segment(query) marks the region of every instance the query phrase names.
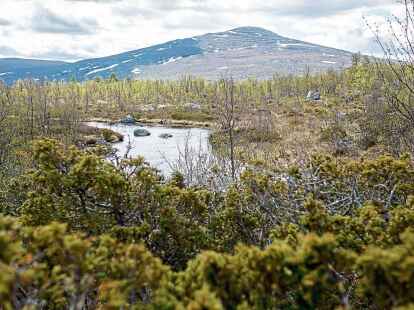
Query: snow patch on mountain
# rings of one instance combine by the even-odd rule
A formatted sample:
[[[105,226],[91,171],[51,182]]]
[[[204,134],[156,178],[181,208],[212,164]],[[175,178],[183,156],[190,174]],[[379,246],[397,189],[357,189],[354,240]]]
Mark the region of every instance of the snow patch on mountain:
[[[163,64],[163,65],[175,62],[183,58],[184,57],[179,56],[181,57],[172,57],[166,61],[161,63]]]
[[[100,72],[109,70],[114,68],[118,66],[120,64],[115,64],[104,68],[96,69],[91,71],[86,74],[87,76],[90,75]]]
[[[132,70],[131,73],[136,74],[137,75],[141,73],[141,70],[138,68],[136,68]]]
[[[281,43],[277,44],[281,47],[286,48],[288,48],[292,46],[298,46],[307,47],[311,47],[311,45],[302,43]]]
[[[53,62],[35,62],[35,67],[32,60],[19,60],[18,62],[11,60],[0,61],[1,72],[0,79],[7,84],[13,84],[17,79],[36,78],[43,80],[53,80],[66,81],[72,78],[82,81],[96,77],[107,78],[113,73],[120,79],[128,78],[157,79],[173,79],[185,75],[190,75],[202,77],[213,80],[221,78],[223,74],[223,70],[227,70],[232,77],[236,79],[256,78],[260,79],[271,78],[275,73],[284,74],[302,74],[307,66],[313,72],[325,71],[329,68],[340,70],[352,64],[352,53],[301,41],[285,37],[267,30],[255,27],[242,27],[223,32],[213,33],[176,40],[111,56],[81,61],[75,63]]]

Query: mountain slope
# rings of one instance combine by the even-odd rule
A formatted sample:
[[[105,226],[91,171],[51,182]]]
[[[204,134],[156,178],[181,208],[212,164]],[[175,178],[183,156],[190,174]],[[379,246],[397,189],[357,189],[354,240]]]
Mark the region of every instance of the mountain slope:
[[[0,79],[6,80],[10,79],[14,81],[16,79],[31,75],[38,76],[43,74],[47,74],[50,70],[54,71],[59,69],[60,67],[69,64],[64,62],[58,61],[54,61],[40,60],[30,59],[8,58],[0,58]]]
[[[34,62],[32,67],[27,68],[32,60],[0,59],[0,78],[7,83],[12,83],[18,79],[31,78],[42,80],[67,80],[73,77],[81,81],[98,77],[107,78],[113,73],[122,78],[174,79],[186,75],[194,75],[212,79],[228,76],[238,79],[242,79],[250,77],[259,78],[270,78],[274,73],[291,74],[299,74],[309,67],[313,72],[331,69],[341,69],[351,64],[352,53],[283,37],[275,33],[256,27],[243,27],[220,33],[211,33],[200,36],[172,41],[162,44],[107,57],[84,60],[73,63],[38,61]]]

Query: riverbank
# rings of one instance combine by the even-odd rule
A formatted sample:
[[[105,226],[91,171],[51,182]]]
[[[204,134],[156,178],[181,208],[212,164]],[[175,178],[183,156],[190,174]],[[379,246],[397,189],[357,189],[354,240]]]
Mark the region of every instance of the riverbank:
[[[109,144],[121,142],[125,139],[123,135],[113,130],[106,128],[101,128],[94,126],[90,126],[87,122],[79,124],[79,131],[80,137],[78,143],[81,146],[93,146],[99,144],[106,144],[111,143]]]
[[[213,128],[215,123],[209,122],[204,122],[185,120],[166,119],[152,118],[140,118],[136,120],[137,124],[144,124],[150,126],[162,126],[174,128]],[[121,122],[118,118],[117,120],[104,118],[89,118],[82,121],[82,123],[101,123],[116,124]]]

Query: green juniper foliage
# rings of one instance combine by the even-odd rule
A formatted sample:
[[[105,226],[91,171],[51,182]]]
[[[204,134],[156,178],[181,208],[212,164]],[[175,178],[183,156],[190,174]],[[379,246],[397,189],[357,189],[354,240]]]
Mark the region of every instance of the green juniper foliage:
[[[3,309],[47,307],[84,309],[88,308],[221,309],[283,309],[382,308],[409,307],[414,301],[414,224],[413,167],[408,156],[397,159],[390,156],[369,160],[339,162],[329,157],[315,157],[307,169],[296,171],[289,182],[248,170],[243,173],[241,180],[222,193],[214,193],[204,189],[183,186],[178,177],[167,183],[140,159],[127,161],[117,168],[96,155],[65,147],[53,139],[34,142],[34,168],[21,178],[27,191],[22,205],[16,209],[17,218],[5,217],[0,218],[0,242],[2,249],[0,259],[0,298]],[[339,207],[334,201],[341,201]]]
[[[247,80],[232,83],[223,93],[222,83],[187,77],[177,81],[137,81],[112,79],[79,82],[37,84],[31,81],[20,81],[9,87],[0,85],[0,309],[360,309],[414,309],[414,170],[411,137],[414,129],[397,112],[386,95],[392,85],[384,82],[377,74],[378,66],[356,59],[354,66],[341,72],[329,72],[299,77],[279,75],[268,81]],[[219,127],[218,110],[229,91],[233,96],[232,119],[236,125],[232,130],[233,159],[243,167],[221,188],[217,178],[225,174],[219,166],[213,166],[205,184],[187,184],[186,176],[177,171],[168,179],[140,158],[124,158],[112,163],[106,159],[112,143],[123,139],[114,132],[85,126],[84,120],[99,118],[116,121],[128,114],[141,121],[176,120],[180,124],[213,126],[211,140],[215,154],[224,158],[229,154],[226,128]],[[322,101],[305,102],[307,91],[320,90]],[[410,94],[399,85],[397,91],[399,100],[411,105]],[[308,143],[288,134],[293,132],[310,137]]]

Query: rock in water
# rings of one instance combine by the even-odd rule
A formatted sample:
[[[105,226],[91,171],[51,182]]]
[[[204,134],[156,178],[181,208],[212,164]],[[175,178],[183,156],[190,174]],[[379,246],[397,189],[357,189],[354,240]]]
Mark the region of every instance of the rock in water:
[[[168,133],[162,133],[164,134],[160,134],[159,137],[163,139],[168,139],[173,137],[173,135]]]
[[[135,118],[131,115],[127,115],[126,117],[120,120],[120,123],[125,124],[135,124],[136,122]]]
[[[151,135],[149,131],[145,129],[141,128],[137,128],[139,129],[134,130],[134,136],[137,137],[142,137],[149,136]]]

